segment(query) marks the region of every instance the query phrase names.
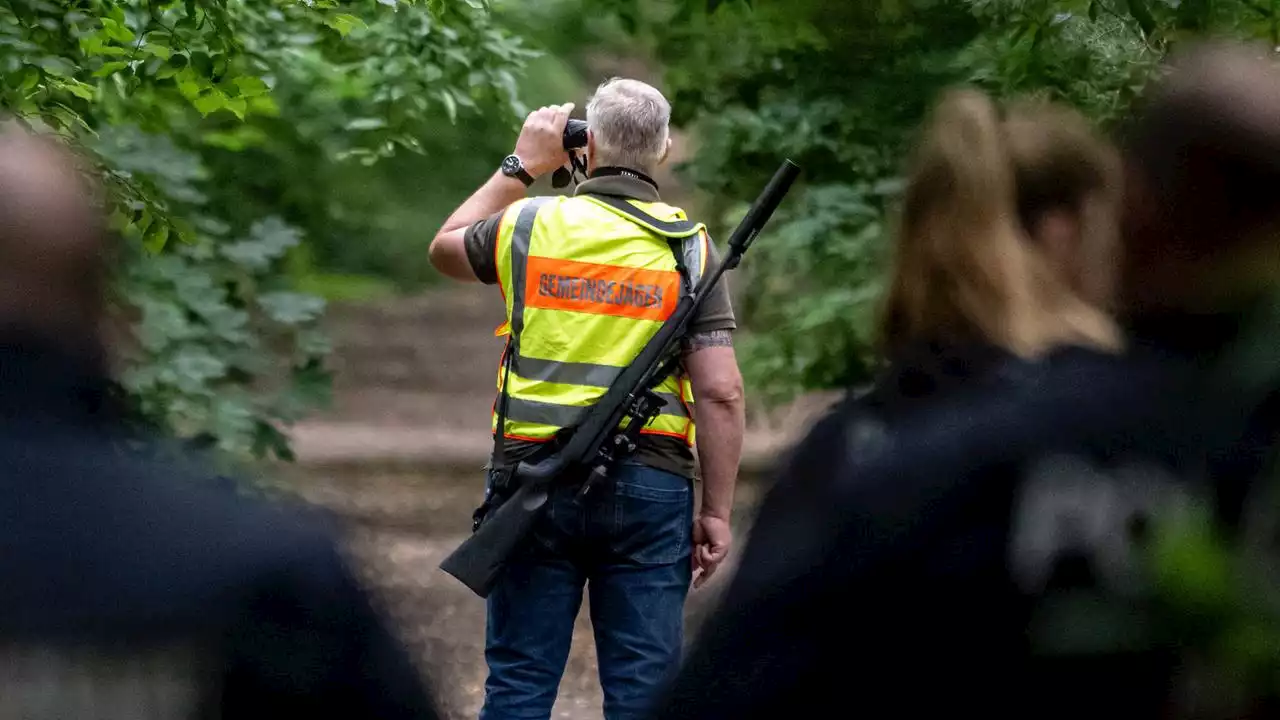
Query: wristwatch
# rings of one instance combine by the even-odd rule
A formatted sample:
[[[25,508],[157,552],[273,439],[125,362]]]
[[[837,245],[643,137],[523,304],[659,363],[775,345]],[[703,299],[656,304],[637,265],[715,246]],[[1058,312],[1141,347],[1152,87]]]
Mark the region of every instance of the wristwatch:
[[[522,162],[518,156],[513,154],[507,156],[502,162],[500,167],[501,171],[505,176],[518,178],[527,187],[531,186],[536,179],[525,170]]]

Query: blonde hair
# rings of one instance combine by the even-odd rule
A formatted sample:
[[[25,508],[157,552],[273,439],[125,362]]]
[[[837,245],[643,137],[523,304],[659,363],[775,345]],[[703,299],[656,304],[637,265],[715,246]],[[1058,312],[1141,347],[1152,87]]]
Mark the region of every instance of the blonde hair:
[[[1114,151],[1073,111],[1045,104],[1022,103],[1010,108],[1004,117],[985,94],[968,89],[949,91],[934,109],[914,158],[899,216],[894,261],[880,327],[881,351],[891,356],[915,341],[986,341],[1023,357],[1035,357],[1063,344],[1115,349],[1121,345],[1119,329],[1102,308],[1109,298],[1084,299],[1034,243],[1029,230],[1047,210],[1070,209],[1080,221],[1081,245],[1076,250],[1088,273],[1114,274],[1119,163]],[[1111,293],[1110,281],[1099,284],[1101,296]]]

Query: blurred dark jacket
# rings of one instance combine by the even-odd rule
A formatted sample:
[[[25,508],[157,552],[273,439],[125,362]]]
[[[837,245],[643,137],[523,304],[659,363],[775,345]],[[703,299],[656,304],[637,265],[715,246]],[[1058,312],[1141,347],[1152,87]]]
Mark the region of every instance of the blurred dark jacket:
[[[25,338],[0,339],[0,632],[0,717],[45,718],[436,718],[437,712],[415,669],[339,555],[335,534],[321,519],[244,499],[189,461],[166,462],[125,448],[131,439],[112,403],[108,382],[93,363],[59,354]]]
[[[1008,564],[1015,506],[1029,462],[1061,452],[1103,463],[1135,457],[1178,478],[1213,477],[1220,491],[1220,510],[1227,520],[1238,508],[1249,480],[1261,468],[1278,426],[1273,402],[1251,418],[1248,429],[1225,436],[1201,431],[1218,420],[1204,415],[1198,400],[1205,366],[1239,329],[1238,314],[1211,317],[1173,316],[1144,318],[1134,324],[1134,347],[1122,357],[1066,349],[1033,364],[1005,358],[976,379],[936,384],[926,402],[883,382],[868,398],[848,400],[817,424],[792,454],[761,507],[737,572],[718,611],[708,622],[656,717],[706,720],[820,716],[879,717],[1124,717],[1129,720],[1164,717],[1175,657],[1162,649],[1121,652],[1078,661],[1033,660],[1027,634],[1033,600],[1016,585]],[[883,418],[884,432],[850,431],[876,419]]]

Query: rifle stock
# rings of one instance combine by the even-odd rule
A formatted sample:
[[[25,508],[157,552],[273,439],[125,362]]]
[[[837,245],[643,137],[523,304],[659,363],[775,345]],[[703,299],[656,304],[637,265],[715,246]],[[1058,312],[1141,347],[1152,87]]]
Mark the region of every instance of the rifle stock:
[[[526,478],[513,494],[486,518],[475,532],[441,563],[440,568],[457,579],[482,598],[487,598],[498,579],[507,559],[516,551],[541,515],[549,496],[551,479],[533,481]]]
[[[678,348],[690,321],[727,270],[737,267],[742,255],[754,241],[798,176],[801,169],[786,159],[730,237],[728,254],[711,276],[703,280],[692,294],[680,298],[672,315],[644,347],[634,362],[623,371],[604,395],[586,414],[561,450],[535,463],[520,462],[514,473],[516,491],[484,519],[477,530],[440,564],[440,568],[460,581],[483,599],[489,595],[507,561],[519,547],[544,511],[553,483],[576,469],[591,467],[589,481],[604,479],[605,467],[592,461],[599,453],[601,445],[613,433],[641,393],[661,379],[653,377]]]

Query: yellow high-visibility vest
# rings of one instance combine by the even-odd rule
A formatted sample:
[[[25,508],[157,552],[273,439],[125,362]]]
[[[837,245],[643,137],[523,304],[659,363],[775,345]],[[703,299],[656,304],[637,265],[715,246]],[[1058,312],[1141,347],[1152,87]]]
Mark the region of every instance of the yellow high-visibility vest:
[[[501,220],[495,252],[499,283],[506,304],[507,320],[496,334],[509,336],[504,355],[511,352],[504,436],[508,438],[541,442],[579,421],[586,409],[598,401],[621,371],[632,362],[675,309],[684,283],[678,270],[677,252],[693,286],[704,273],[709,241],[704,224],[689,222],[681,209],[669,205],[586,195],[529,198],[510,205]],[[655,388],[666,404],[642,432],[679,438],[693,445],[692,388],[685,373],[678,371]],[[504,372],[500,362],[497,387],[500,399]],[[491,426],[498,433],[496,401]]]

